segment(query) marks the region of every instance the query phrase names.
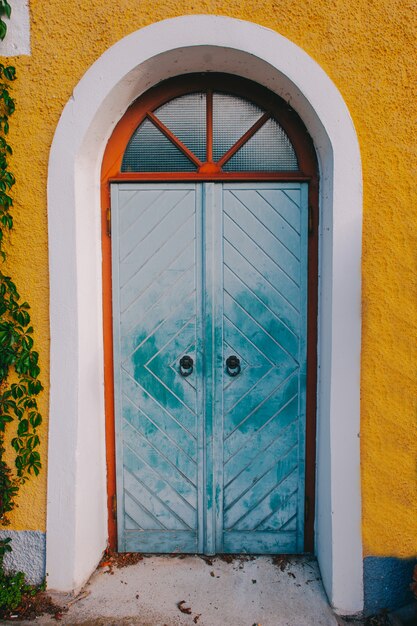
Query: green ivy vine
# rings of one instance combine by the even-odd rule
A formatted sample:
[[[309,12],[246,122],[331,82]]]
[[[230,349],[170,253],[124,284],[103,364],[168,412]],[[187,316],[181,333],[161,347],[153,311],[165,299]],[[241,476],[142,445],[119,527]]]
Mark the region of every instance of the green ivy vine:
[[[0,0],[0,40],[3,40],[5,38],[7,31],[7,22],[3,18],[5,17],[10,20],[11,12],[11,6],[7,0]]]
[[[41,459],[37,449],[41,442],[36,431],[42,422],[42,417],[38,409],[37,397],[43,389],[39,376],[38,354],[34,349],[33,328],[30,324],[29,304],[21,299],[15,283],[0,267],[0,524],[5,525],[9,523],[7,515],[16,505],[16,498],[20,485],[26,481],[31,474],[38,475],[41,468]],[[8,142],[9,128],[9,119],[15,111],[15,102],[11,94],[13,82],[16,78],[15,68],[0,63],[0,263],[4,264],[7,259],[4,243],[13,227],[13,217],[11,213],[13,202],[11,191],[16,179],[9,168],[9,158],[12,153],[12,148]],[[7,31],[7,25],[3,18],[10,18],[11,8],[7,0],[0,0],[0,39],[3,40]],[[14,462],[13,470],[7,463],[5,457],[11,444]],[[14,428],[13,435],[9,436],[6,427],[13,422]]]

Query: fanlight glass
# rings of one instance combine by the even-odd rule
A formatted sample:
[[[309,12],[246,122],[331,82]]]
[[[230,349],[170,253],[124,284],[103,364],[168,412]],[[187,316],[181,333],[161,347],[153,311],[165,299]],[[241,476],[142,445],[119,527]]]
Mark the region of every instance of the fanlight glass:
[[[156,109],[154,113],[163,124],[202,161],[204,162],[206,158],[206,93],[192,93],[176,98]]]
[[[265,123],[225,164],[223,168],[226,171],[252,171],[256,170],[263,171],[294,171],[298,170],[298,162],[292,145],[287,135],[278,123],[273,119],[269,119]]]
[[[171,171],[178,172],[182,171],[189,172],[196,171],[196,167],[150,120],[145,119],[135,132],[130,140],[124,155],[121,170],[123,172],[167,172]]]
[[[249,129],[256,122],[262,117],[264,111],[254,104],[239,97],[229,95],[220,93],[213,93],[213,157],[214,161],[218,161]]]
[[[219,93],[212,93],[212,107],[207,107],[208,97],[205,92],[197,92],[178,97],[149,112],[142,123],[137,127],[128,144],[122,160],[121,172],[197,172],[199,167],[208,162],[208,143],[212,141],[212,163],[220,162],[221,170],[227,172],[248,172],[297,171],[299,167],[295,151],[286,133],[276,120],[270,116],[260,120],[266,112],[253,103],[240,97]],[[247,140],[236,145],[249,130],[257,123],[261,123],[260,127],[253,130],[251,135]],[[207,118],[212,110],[212,137],[208,136]],[[222,158],[230,149],[232,153],[228,159],[222,162]]]

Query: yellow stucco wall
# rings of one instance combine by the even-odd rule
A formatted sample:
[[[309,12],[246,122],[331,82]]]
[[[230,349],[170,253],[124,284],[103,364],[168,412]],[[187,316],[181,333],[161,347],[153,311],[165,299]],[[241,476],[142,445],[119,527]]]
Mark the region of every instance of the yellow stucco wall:
[[[13,89],[17,103],[10,138],[15,150],[12,165],[18,181],[15,190],[15,232],[10,243],[10,265],[22,294],[31,303],[44,384],[48,386],[48,354],[49,350],[46,185],[49,149],[59,117],[74,87],[88,68],[106,49],[128,33],[161,19],[187,14],[219,14],[252,21],[278,31],[309,53],[334,81],[348,105],[358,134],[363,161],[364,189],[362,401],[362,477],[364,555],[411,556],[417,552],[417,523],[415,405],[417,297],[416,280],[416,197],[411,168],[416,135],[412,124],[415,102],[410,87],[415,84],[417,59],[414,51],[415,7],[413,0],[280,0],[177,0],[173,1],[135,0],[68,2],[64,0],[30,0],[32,55],[10,59],[19,74]],[[29,482],[21,492],[19,508],[11,518],[15,529],[45,530],[46,478],[45,468],[40,477]],[[48,393],[41,399],[44,416],[48,414]],[[42,454],[46,456],[46,428],[45,424]]]

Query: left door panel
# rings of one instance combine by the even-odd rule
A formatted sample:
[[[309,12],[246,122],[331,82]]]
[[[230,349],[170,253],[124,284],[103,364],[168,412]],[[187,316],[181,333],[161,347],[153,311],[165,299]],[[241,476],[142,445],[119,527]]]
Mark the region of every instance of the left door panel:
[[[135,184],[111,185],[112,236],[113,316],[117,479],[118,547],[119,551],[166,552],[197,552],[202,550],[202,523],[197,512],[202,511],[200,486],[203,461],[202,438],[202,424],[197,415],[202,416],[202,269],[201,265],[202,219],[201,184]],[[180,359],[186,355],[192,358],[193,364],[192,372],[179,366]]]

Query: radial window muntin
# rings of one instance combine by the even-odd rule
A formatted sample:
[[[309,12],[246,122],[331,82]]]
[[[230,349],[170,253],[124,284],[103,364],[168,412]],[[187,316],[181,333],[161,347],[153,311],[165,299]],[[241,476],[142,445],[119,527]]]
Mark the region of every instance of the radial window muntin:
[[[183,172],[209,175],[251,172],[279,173],[288,172],[295,173],[300,171],[299,162],[294,146],[285,129],[278,122],[271,109],[259,105],[244,96],[209,88],[191,91],[180,95],[148,109],[129,139],[121,164],[121,173],[142,173]]]

